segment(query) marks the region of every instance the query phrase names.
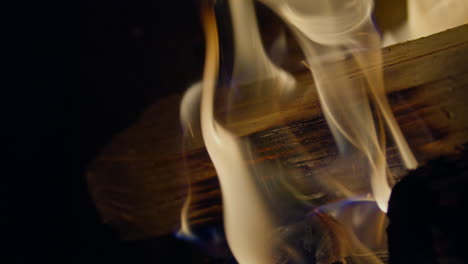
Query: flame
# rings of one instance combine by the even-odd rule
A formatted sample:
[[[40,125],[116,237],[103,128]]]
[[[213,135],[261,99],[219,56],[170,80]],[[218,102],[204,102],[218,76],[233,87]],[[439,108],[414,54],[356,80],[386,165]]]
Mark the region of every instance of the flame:
[[[189,87],[182,98],[180,106],[180,121],[184,131],[183,135],[182,152],[184,155],[186,152],[186,134],[190,135],[191,138],[195,138],[198,130],[199,130],[199,108],[202,86],[200,82],[198,82]],[[187,197],[183,204],[180,217],[181,221],[181,227],[176,236],[190,239],[195,238],[195,234],[191,230],[189,222],[189,211],[192,200],[192,187],[189,175],[187,176],[188,184]],[[187,168],[185,156],[183,159],[185,168]]]
[[[314,77],[323,111],[340,150],[342,154],[349,152],[351,146],[365,154],[368,160],[371,171],[371,180],[372,192],[381,210],[386,211],[391,189],[387,182],[387,168],[384,148],[377,132],[369,100],[369,93],[378,111],[378,115],[385,121],[398,148],[403,161],[407,168],[412,169],[416,167],[417,163],[402,134],[389,106],[384,90],[382,68],[382,59],[380,51],[380,39],[371,21],[372,1],[368,0],[357,1],[353,0],[341,1],[316,1],[313,6],[307,1],[303,0],[287,1],[263,0],[288,23],[295,34],[304,52]],[[354,80],[349,78],[346,59],[351,56],[363,72],[364,80]],[[380,137],[385,137],[382,132]]]
[[[293,86],[294,81],[291,76],[274,65],[268,57],[263,47],[258,28],[253,2],[252,0],[246,0],[240,1],[234,0],[230,0],[229,3],[231,13],[234,32],[234,44],[235,60],[232,79],[239,83],[252,83],[261,80],[279,77],[278,79],[287,83],[280,86],[284,88]]]
[[[286,96],[294,90],[295,84],[295,80],[291,75],[275,65],[268,57],[263,46],[256,18],[253,0],[228,0],[232,21],[234,42],[234,63],[230,86],[230,93],[228,97],[228,107],[235,105],[236,92],[240,92],[239,86],[243,86],[248,87],[241,92],[245,93],[256,94],[256,97],[267,96],[276,93]],[[276,47],[280,53],[284,46],[278,45]],[[228,113],[227,119],[232,118],[234,114]],[[268,107],[265,112],[268,112]]]
[[[236,137],[217,122],[214,118],[214,96],[216,84],[219,59],[218,37],[217,26],[213,9],[206,6],[203,10],[203,21],[206,37],[206,58],[202,85],[203,89],[201,107],[202,132],[206,147],[218,174],[223,196],[225,227],[228,242],[236,259],[241,263],[272,263],[270,241],[272,240],[270,236],[274,228],[270,214],[252,179],[252,173],[247,166],[244,160],[245,147]]]
[[[305,56],[315,82],[323,112],[343,159],[331,165],[338,167],[342,166],[347,169],[354,164],[351,160],[359,160],[369,167],[359,175],[341,171],[337,177],[330,174],[328,179],[316,181],[331,190],[341,192],[338,203],[319,204],[324,195],[322,192],[310,195],[299,192],[289,181],[294,172],[287,170],[281,162],[262,165],[247,162],[256,158],[248,139],[238,137],[215,117],[215,90],[218,85],[220,53],[217,25],[213,7],[205,3],[202,14],[206,38],[206,53],[203,79],[200,85],[196,85],[184,96],[181,119],[191,132],[191,110],[201,88],[201,129],[204,143],[217,172],[222,191],[225,227],[228,242],[235,257],[239,263],[276,263],[284,257],[295,263],[307,262],[303,245],[297,245],[295,236],[310,227],[316,228],[317,238],[312,239],[318,244],[315,258],[319,264],[342,260],[354,256],[367,256],[361,263],[382,263],[373,253],[386,250],[384,231],[387,205],[391,190],[386,159],[386,128],[397,147],[404,165],[409,169],[415,168],[417,163],[391,111],[384,89],[380,38],[371,21],[373,2],[369,0],[339,0],[321,1],[293,0],[260,0],[280,16],[293,33]],[[274,95],[280,97],[295,87],[295,79],[269,59],[262,44],[255,15],[253,0],[229,0],[234,37],[234,63],[227,107],[233,104],[234,91],[239,92],[239,88],[257,91],[267,88],[280,91]],[[348,187],[344,178],[350,181],[365,178],[369,181],[370,189],[362,195],[372,194],[372,198],[356,198],[356,193]],[[191,234],[187,219],[191,193],[190,188],[188,197],[181,213],[182,224],[181,233]],[[357,68],[362,74],[349,71]],[[285,45],[280,43],[278,47],[283,49]],[[267,174],[271,183],[264,179]]]

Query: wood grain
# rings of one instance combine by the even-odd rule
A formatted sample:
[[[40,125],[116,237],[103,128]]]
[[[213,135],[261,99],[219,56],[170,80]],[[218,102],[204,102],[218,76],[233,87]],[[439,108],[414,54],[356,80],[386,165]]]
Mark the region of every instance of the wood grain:
[[[124,239],[137,239],[166,234],[176,231],[179,225],[179,213],[187,193],[188,180],[192,183],[194,195],[190,211],[191,222],[195,225],[208,225],[220,221],[222,215],[221,194],[214,169],[199,134],[185,140],[178,119],[178,108],[181,95],[177,94],[158,100],[146,111],[136,123],[116,136],[93,163],[88,172],[89,188],[104,222],[118,229]],[[388,47],[383,49],[385,83],[391,105],[403,132],[419,161],[424,162],[431,158],[451,152],[468,141],[468,50],[468,25],[459,27],[424,38]],[[321,112],[313,82],[307,69],[298,67],[294,75],[299,84],[299,90],[307,95],[294,98],[284,107],[268,115],[257,114],[232,123],[230,129],[241,135],[250,137],[256,144],[257,153],[261,158],[255,161],[261,163],[277,158],[303,171],[305,176],[336,158],[336,149]],[[269,98],[263,98],[261,102],[253,100],[244,102],[238,110],[247,112],[255,105],[272,103]],[[398,174],[400,165],[391,146],[388,151],[390,165]],[[350,62],[348,67],[351,78],[359,78],[362,72]],[[295,148],[291,145],[301,143],[304,148]]]

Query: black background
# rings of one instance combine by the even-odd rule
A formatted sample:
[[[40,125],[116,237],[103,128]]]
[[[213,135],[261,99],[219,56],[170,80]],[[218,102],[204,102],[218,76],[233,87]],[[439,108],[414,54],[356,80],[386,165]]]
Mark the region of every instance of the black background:
[[[159,97],[184,90],[187,85],[200,78],[203,54],[203,36],[199,19],[199,8],[197,2],[188,0],[174,1],[43,1],[19,2],[1,6],[2,30],[2,94],[4,143],[4,168],[1,178],[1,196],[2,245],[0,263],[195,263],[203,261],[201,255],[191,246],[170,236],[143,241],[123,242],[118,239],[116,232],[102,224],[87,190],[85,175],[87,165],[116,132],[130,125],[146,107]]]

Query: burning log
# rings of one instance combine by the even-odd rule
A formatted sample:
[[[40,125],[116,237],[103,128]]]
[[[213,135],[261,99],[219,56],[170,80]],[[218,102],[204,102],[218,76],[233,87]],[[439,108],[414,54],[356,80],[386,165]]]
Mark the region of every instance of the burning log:
[[[156,102],[135,125],[124,131],[104,150],[89,170],[88,180],[91,192],[104,221],[118,229],[124,239],[135,239],[166,234],[175,231],[179,224],[179,213],[186,196],[188,184],[185,169],[189,168],[193,194],[189,212],[191,225],[208,225],[221,221],[221,197],[215,171],[201,140],[194,129],[194,138],[183,152],[180,146],[182,138],[178,122],[178,104],[182,95],[173,95]],[[419,161],[424,162],[434,157],[451,152],[458,146],[468,142],[468,107],[465,103],[468,98],[468,90],[464,89],[468,82],[468,26],[466,25],[425,38],[388,47],[383,49],[385,84],[393,111],[403,132]],[[336,157],[336,149],[330,132],[321,113],[313,82],[306,67],[298,63],[298,71],[294,73],[300,90],[309,91],[306,97],[297,98],[288,104],[292,107],[279,109],[276,113],[265,116],[260,113],[256,115],[249,114],[251,106],[271,104],[268,97],[260,101],[247,101],[236,110],[249,116],[233,123],[229,128],[239,135],[252,137],[258,145],[260,159],[254,161],[260,163],[272,160],[271,153],[283,150],[280,158],[285,162],[306,172],[319,169]],[[396,174],[403,175],[399,161],[394,158],[395,148],[389,148],[387,154],[391,168]],[[309,150],[302,152],[298,150],[288,151],[288,146],[298,143],[291,140],[291,133]],[[361,73],[351,62],[348,67],[351,78],[360,78]],[[160,123],[167,126],[162,130]]]

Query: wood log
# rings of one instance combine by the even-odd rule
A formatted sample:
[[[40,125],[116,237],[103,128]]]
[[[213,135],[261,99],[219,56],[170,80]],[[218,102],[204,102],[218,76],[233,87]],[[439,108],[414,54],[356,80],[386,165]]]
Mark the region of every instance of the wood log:
[[[214,168],[204,147],[200,136],[194,137],[182,152],[183,135],[179,124],[178,107],[182,95],[176,94],[157,101],[148,109],[134,125],[118,134],[93,163],[88,172],[89,189],[104,222],[118,229],[124,239],[138,239],[166,234],[176,231],[180,222],[180,210],[186,198],[189,178],[193,188],[193,197],[190,209],[190,220],[193,225],[208,225],[220,221],[222,216],[221,194]],[[424,38],[383,48],[385,83],[392,109],[403,132],[419,161],[424,162],[434,157],[453,152],[459,146],[468,142],[468,24]],[[335,145],[322,115],[310,73],[304,67],[293,74],[307,96],[291,101],[288,108],[282,108],[268,115],[259,114],[233,123],[229,128],[240,135],[252,138],[256,144],[260,158],[257,162],[265,162],[275,157],[307,173],[336,158]],[[247,112],[253,105],[269,105],[269,98],[263,98],[261,102],[253,100],[244,102],[238,110]],[[394,158],[395,148],[388,148],[389,165],[397,171],[400,165],[398,160]],[[360,78],[361,73],[350,61],[349,72],[351,78]],[[300,150],[290,146],[298,140],[305,147]],[[280,152],[279,158],[270,154]],[[294,151],[278,151],[289,148]],[[292,141],[291,135],[297,136]]]

